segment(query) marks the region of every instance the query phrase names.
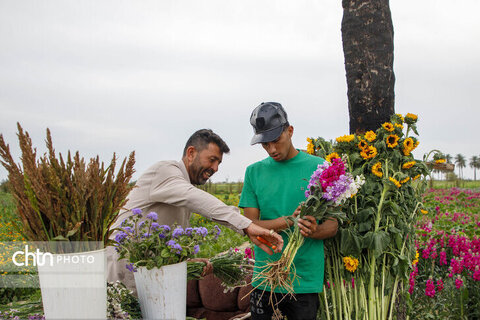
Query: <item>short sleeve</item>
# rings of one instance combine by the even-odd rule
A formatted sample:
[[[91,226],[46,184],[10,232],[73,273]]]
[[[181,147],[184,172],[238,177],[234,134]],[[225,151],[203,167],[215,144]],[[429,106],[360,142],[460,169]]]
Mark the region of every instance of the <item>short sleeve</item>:
[[[252,170],[253,171],[251,166],[248,166],[245,175],[244,184],[241,195],[239,203],[239,207],[244,208],[248,207],[255,208],[259,208],[258,200],[255,191],[253,184],[254,184],[254,178],[252,174]]]

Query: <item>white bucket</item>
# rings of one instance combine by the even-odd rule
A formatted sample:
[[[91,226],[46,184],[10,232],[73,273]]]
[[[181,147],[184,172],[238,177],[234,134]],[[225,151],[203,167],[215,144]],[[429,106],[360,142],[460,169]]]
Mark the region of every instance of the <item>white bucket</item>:
[[[46,257],[44,265],[38,265],[38,271],[45,317],[47,319],[106,319],[107,309],[106,276],[106,262],[105,249],[101,250],[69,254],[54,254],[50,257]]]
[[[180,263],[174,264],[148,270],[144,267],[139,268],[134,274],[139,301],[143,319],[153,320],[154,319],[165,319],[184,320],[186,317],[186,298],[187,276],[187,265],[185,261]]]

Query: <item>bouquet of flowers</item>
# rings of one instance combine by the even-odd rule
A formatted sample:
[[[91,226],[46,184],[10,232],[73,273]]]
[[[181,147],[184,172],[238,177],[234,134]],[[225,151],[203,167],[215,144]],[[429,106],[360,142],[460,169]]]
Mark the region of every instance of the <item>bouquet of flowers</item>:
[[[130,263],[126,267],[131,271],[135,272],[137,267],[145,267],[149,270],[156,267],[182,262],[194,256],[200,251],[200,244],[217,239],[221,231],[219,227],[215,226],[215,232],[210,232],[206,227],[184,228],[176,226],[161,225],[157,223],[158,217],[155,212],[150,212],[144,218],[141,209],[132,209],[133,215],[124,220],[121,225],[119,232],[115,235],[115,245],[120,259],[126,258]]]
[[[309,215],[314,217],[319,221],[324,221],[329,218],[336,218],[340,220],[344,219],[345,214],[341,212],[339,208],[344,201],[356,194],[365,181],[362,175],[358,176],[354,178],[351,173],[346,171],[346,162],[337,157],[329,160],[318,166],[318,169],[312,173],[308,186],[308,189],[305,194],[306,199],[301,205],[301,210],[299,215],[295,218],[288,218],[293,220],[294,226],[293,231],[289,231],[288,239],[288,243],[279,260],[268,263],[265,267],[256,277],[262,280],[261,285],[265,285],[270,286],[272,293],[276,287],[283,287],[288,293],[293,294],[293,283],[295,279],[295,270],[293,262],[297,252],[304,242],[304,238],[301,234],[298,224],[298,219]]]
[[[231,249],[225,253],[220,254],[210,259],[209,260],[213,267],[213,274],[222,281],[222,284],[225,288],[225,292],[230,291],[237,287],[246,285],[246,277],[253,272],[253,261],[251,258],[251,249],[247,248],[244,253],[235,248],[235,250]],[[201,274],[205,265],[203,262],[187,262],[187,279],[201,279]]]

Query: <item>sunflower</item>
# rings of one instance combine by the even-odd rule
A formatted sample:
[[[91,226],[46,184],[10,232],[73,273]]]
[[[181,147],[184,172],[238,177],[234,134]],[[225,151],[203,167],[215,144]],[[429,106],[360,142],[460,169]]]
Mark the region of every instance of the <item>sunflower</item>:
[[[396,123],[395,126],[396,127],[402,130],[403,130],[404,126],[401,124]]]
[[[330,161],[335,158],[339,158],[341,157],[337,154],[339,153],[334,152],[330,154],[325,157],[325,160],[329,162],[332,162]]]
[[[394,135],[389,135],[386,140],[386,141],[388,147],[393,148],[397,146],[398,144],[399,137],[398,136],[393,134]]]
[[[418,119],[418,116],[414,114],[410,113],[407,113],[405,117],[406,119],[410,119],[414,121],[415,123]]]
[[[395,129],[394,128],[393,124],[389,122],[384,122],[386,123],[382,124],[383,128],[388,131],[391,132]]]
[[[368,146],[367,148],[363,149],[360,153],[361,157],[366,160],[374,158],[377,154],[377,149],[373,146]]]
[[[402,187],[401,186],[400,182],[394,178],[390,177],[389,179],[393,184],[394,182],[394,185],[398,188]]]
[[[315,152],[315,148],[313,144],[313,140],[311,138],[307,138],[308,143],[307,148],[307,153],[313,155]]]
[[[417,161],[411,161],[407,162],[402,165],[402,169],[408,169],[414,166],[416,162]]]
[[[415,176],[412,178],[412,181],[414,181],[420,177],[422,175],[419,174]]]
[[[366,141],[362,139],[361,141],[360,139],[360,141],[357,146],[358,146],[359,149],[362,150],[368,147],[368,145]]]
[[[381,162],[377,162],[376,164],[372,166],[372,170],[371,170],[374,175],[380,178],[383,176],[383,172],[381,170],[382,167]]]
[[[396,115],[399,119],[401,122],[402,124],[404,121],[404,117],[400,114],[396,114]]]
[[[446,159],[437,159],[439,160],[435,160],[435,163],[439,164],[447,162],[446,161]]]
[[[407,176],[406,178],[400,181],[400,184],[404,184],[410,180],[410,177]]]
[[[358,259],[350,257],[344,257],[343,260],[345,267],[346,270],[352,273],[356,270],[359,264],[359,263]]]
[[[419,253],[417,249],[416,252],[415,258],[412,262],[412,265],[416,265],[418,263],[419,259]]]
[[[412,138],[408,137],[410,138],[406,138],[403,142],[403,152],[405,156],[408,156],[410,153],[415,147],[415,143]]]
[[[365,133],[365,139],[370,142],[374,141],[376,139],[376,135],[374,131],[370,130]]]
[[[339,137],[336,138],[336,141],[339,143],[344,142],[348,142],[346,143],[353,141],[355,137],[352,133],[351,135],[346,135]]]
[[[423,209],[420,209],[420,212],[423,214],[428,214],[428,211]]]

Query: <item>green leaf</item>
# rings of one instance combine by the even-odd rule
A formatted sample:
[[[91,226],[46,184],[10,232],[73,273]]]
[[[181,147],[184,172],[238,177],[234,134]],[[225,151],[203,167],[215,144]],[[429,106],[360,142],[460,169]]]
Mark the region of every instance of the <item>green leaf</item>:
[[[373,210],[370,210],[373,208],[367,208],[369,209],[364,209],[360,210],[356,216],[356,221],[359,222],[364,222],[368,220],[373,213]]]
[[[155,261],[156,267],[160,268],[160,267],[164,265],[163,260],[164,259],[160,256],[156,256],[158,257],[155,257]]]
[[[370,230],[373,224],[373,222],[371,221],[367,221],[365,222],[361,222],[358,226],[358,231],[361,233],[365,232]]]
[[[170,252],[167,248],[163,248],[160,255],[162,258],[166,258],[170,257]]]
[[[381,255],[388,246],[390,242],[390,238],[388,234],[384,231],[379,231],[374,233],[373,238],[373,248],[375,252],[375,256],[377,257]]]
[[[341,246],[340,251],[345,255],[358,255],[360,252],[361,247],[360,238],[354,234],[351,230],[347,229],[343,229],[342,231],[341,229]]]

